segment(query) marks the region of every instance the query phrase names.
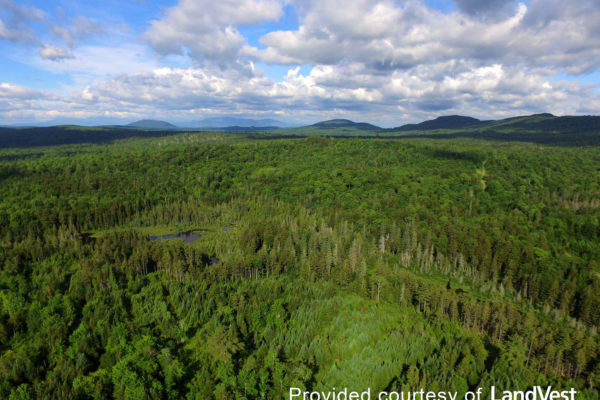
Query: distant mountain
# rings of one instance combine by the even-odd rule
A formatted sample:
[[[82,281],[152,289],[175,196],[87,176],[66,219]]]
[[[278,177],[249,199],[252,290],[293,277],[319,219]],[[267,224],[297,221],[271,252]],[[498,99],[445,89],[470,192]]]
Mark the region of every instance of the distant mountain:
[[[482,122],[478,119],[466,116],[453,115],[451,116],[441,116],[433,120],[429,120],[416,124],[409,124],[401,126],[402,127],[393,128],[394,131],[424,131],[442,129],[460,129],[473,126]]]
[[[581,117],[557,117],[549,113],[540,113],[531,115],[506,118],[505,119],[488,121],[485,125],[487,127],[495,127],[493,128],[506,127],[531,128],[538,129],[540,124],[548,125],[549,124],[554,125],[556,118],[583,118]]]
[[[366,131],[376,131],[381,129],[381,128],[371,124],[362,122],[357,123],[346,119],[334,119],[332,120],[324,121],[316,123],[308,127],[312,127],[322,129],[348,129]]]
[[[241,128],[274,127],[288,127],[291,125],[275,119],[252,119],[224,116],[220,117],[206,118],[201,120],[184,122],[179,124],[179,126],[191,128],[225,128],[232,127]]]
[[[345,119],[334,119],[332,120],[322,121],[312,125],[290,129],[281,130],[281,134],[286,134],[308,136],[314,135],[337,136],[375,136],[382,130],[381,128],[371,124],[362,122],[358,123]]]
[[[435,119],[390,129],[384,129],[368,123],[358,123],[345,119],[337,119],[319,122],[312,125],[292,129],[278,130],[274,132],[285,135],[359,137],[428,137],[441,139],[445,138],[464,137],[508,141],[524,141],[540,143],[580,144],[597,143],[600,139],[600,116],[568,116],[558,117],[547,113],[496,120],[481,120],[471,117],[455,115],[439,117]]]
[[[560,117],[545,113],[515,117],[497,120],[473,122],[461,128],[450,128],[446,125],[438,124],[436,129],[427,130],[415,128],[423,125],[426,123],[409,125],[394,129],[387,129],[380,132],[378,136],[421,137],[440,139],[450,139],[462,137],[500,141],[513,141],[530,142],[547,144],[577,146],[578,145],[598,145],[600,141],[600,116],[564,116]]]
[[[144,119],[131,123],[125,126],[136,128],[147,129],[174,129],[178,127],[168,122],[148,119]]]
[[[517,117],[494,121],[491,121],[485,125],[485,128],[497,130],[524,132],[539,132],[564,134],[592,132],[600,132],[600,116],[565,116],[559,117],[546,113]]]
[[[388,130],[393,132],[416,131],[449,130],[465,130],[487,132],[492,130],[498,132],[503,132],[556,133],[571,133],[596,132],[600,131],[600,116],[564,116],[560,117],[547,113],[541,113],[525,116],[513,117],[504,119],[483,121],[474,118],[462,116],[446,116],[422,122],[418,124],[410,124]]]

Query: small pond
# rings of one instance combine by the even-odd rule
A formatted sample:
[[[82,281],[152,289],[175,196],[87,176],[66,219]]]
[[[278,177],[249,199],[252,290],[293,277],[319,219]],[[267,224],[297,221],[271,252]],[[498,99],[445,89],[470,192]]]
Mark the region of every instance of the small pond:
[[[200,238],[202,236],[192,231],[186,231],[188,232],[158,236],[151,236],[150,235],[149,240],[157,240],[170,239],[183,238],[184,240],[184,244],[187,244],[192,243]]]

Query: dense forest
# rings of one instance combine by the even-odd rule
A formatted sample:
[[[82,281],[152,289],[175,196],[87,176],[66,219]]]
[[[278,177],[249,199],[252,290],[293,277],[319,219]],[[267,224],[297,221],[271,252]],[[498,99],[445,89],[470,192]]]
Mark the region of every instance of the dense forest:
[[[284,139],[212,132],[130,134],[131,130],[111,141],[102,136],[97,143],[65,142],[62,135],[57,146],[1,146],[0,155],[0,399],[101,399],[284,399],[292,386],[312,391],[346,387],[356,390],[453,390],[461,394],[478,387],[523,391],[535,384],[577,390],[577,399],[597,399],[600,380],[600,153],[595,146],[565,146],[467,138],[437,139],[429,138],[379,139],[309,137]],[[149,240],[151,236],[196,230],[201,238],[189,244],[180,239]]]

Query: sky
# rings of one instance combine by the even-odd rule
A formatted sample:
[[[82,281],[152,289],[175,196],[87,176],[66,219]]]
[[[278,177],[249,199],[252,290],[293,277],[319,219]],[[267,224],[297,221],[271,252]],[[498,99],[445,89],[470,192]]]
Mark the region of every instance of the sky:
[[[599,115],[600,111],[600,0],[344,0],[178,0],[28,1],[0,0],[0,125],[70,123],[93,124],[126,123],[147,117],[176,123],[220,116],[275,119],[300,125],[338,117],[390,127],[448,115],[466,115],[482,119],[494,119],[545,112],[561,115]]]

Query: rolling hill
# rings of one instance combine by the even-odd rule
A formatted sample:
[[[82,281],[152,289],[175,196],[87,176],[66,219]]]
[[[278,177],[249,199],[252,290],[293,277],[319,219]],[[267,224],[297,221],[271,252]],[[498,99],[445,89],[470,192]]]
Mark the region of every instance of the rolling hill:
[[[371,124],[361,122],[357,123],[346,119],[334,119],[332,120],[324,121],[311,125],[311,127],[322,129],[348,129],[366,131],[376,131],[381,129],[381,128]]]
[[[369,123],[359,122],[355,122],[345,119],[334,119],[332,120],[323,121],[307,126],[283,130],[279,132],[283,134],[302,135],[312,136],[310,135],[340,136],[374,136],[383,129]]]
[[[539,132],[567,134],[571,133],[600,132],[600,116],[564,116],[558,117],[551,114],[543,113],[545,114],[537,114],[494,121],[490,121],[481,127],[488,129],[519,131],[524,132]]]
[[[451,116],[441,116],[433,120],[429,120],[416,124],[408,124],[392,129],[395,131],[422,131],[442,129],[459,129],[474,126],[483,122],[478,119],[466,116],[453,115]]]
[[[142,120],[138,120],[125,126],[129,127],[145,129],[176,129],[177,126],[165,121],[146,119]]]
[[[557,116],[547,113],[528,115],[496,120],[481,121],[475,118],[460,116],[455,116],[439,117],[433,120],[425,121],[418,124],[410,124],[387,130],[385,132],[415,132],[445,130],[476,132],[480,132],[529,133],[553,133],[557,134],[595,132],[600,131],[600,116]]]

